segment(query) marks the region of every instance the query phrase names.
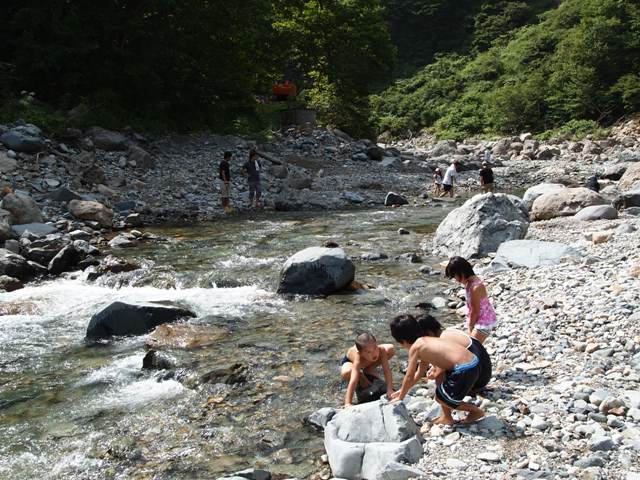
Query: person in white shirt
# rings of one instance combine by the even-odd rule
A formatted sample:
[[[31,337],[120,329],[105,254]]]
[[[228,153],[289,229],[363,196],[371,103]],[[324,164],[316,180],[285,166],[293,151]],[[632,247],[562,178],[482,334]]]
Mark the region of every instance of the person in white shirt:
[[[443,193],[439,196],[445,196],[448,194],[452,199],[454,196],[454,192],[453,188],[454,184],[454,180],[458,177],[457,170],[458,162],[454,161],[447,169],[444,176],[442,183],[443,189]]]

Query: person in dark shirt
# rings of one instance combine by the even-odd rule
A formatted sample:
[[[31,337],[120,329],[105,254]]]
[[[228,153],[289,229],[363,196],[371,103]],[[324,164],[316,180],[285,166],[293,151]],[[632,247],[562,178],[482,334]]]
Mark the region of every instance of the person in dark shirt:
[[[600,186],[598,180],[598,176],[599,175],[595,174],[594,175],[588,178],[586,182],[586,188],[587,188],[595,192],[599,192],[600,190]]]
[[[481,170],[479,172],[480,178],[480,182],[482,189],[484,193],[493,192],[494,182],[494,175],[492,170],[489,166],[487,162],[483,162]]]
[[[244,174],[248,175],[249,195],[249,206],[259,207],[261,196],[261,186],[260,177],[261,165],[258,159],[258,155],[255,150],[251,150],[249,154],[249,160],[244,164],[242,169]]]
[[[221,192],[221,202],[225,213],[231,213],[232,209],[230,205],[229,197],[230,191],[230,162],[232,158],[232,153],[229,151],[225,151],[223,160],[219,163],[219,179],[222,181],[220,190]]]

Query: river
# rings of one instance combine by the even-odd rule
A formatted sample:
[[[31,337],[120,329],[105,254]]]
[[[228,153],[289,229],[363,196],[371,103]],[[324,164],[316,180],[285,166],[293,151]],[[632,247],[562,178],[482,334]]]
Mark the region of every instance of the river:
[[[383,341],[391,341],[387,326],[388,318],[432,297],[449,284],[445,279],[421,274],[418,265],[396,256],[417,251],[425,233],[432,232],[452,205],[444,202],[429,207],[320,213],[265,214],[188,227],[149,229],[170,239],[124,251],[122,255],[146,262],[143,270],[87,282],[83,274],[27,286],[22,290],[0,294],[0,301],[13,314],[0,316],[0,478],[22,479],[45,478],[85,479],[100,478],[211,478],[254,465],[284,476],[303,478],[318,470],[318,459],[323,450],[321,437],[301,423],[304,415],[322,406],[341,404],[344,393],[338,377],[338,362],[358,332],[369,329]],[[90,316],[114,301],[165,300],[188,306],[199,315],[185,324],[198,343],[195,347],[166,349],[178,362],[176,374],[140,370],[148,336],[119,339],[105,346],[85,346],[84,335]],[[375,262],[356,261],[356,279],[376,288],[322,299],[285,299],[274,294],[279,269],[288,256],[305,247],[322,244],[333,239],[355,257],[365,252],[385,252],[390,258]],[[217,366],[238,362],[248,367],[248,381],[241,386],[201,383],[193,379]],[[397,384],[400,378],[401,353],[392,366]],[[397,235],[399,226],[411,230],[411,235]],[[423,257],[425,265],[439,260]]]

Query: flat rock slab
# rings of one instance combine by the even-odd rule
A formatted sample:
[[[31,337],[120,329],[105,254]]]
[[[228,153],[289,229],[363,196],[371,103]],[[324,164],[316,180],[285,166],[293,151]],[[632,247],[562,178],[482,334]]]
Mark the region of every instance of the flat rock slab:
[[[513,240],[501,244],[492,263],[493,268],[502,266],[534,268],[559,264],[563,258],[572,257],[576,258],[580,255],[575,249],[570,246],[556,242],[549,242],[533,240]]]
[[[43,237],[50,234],[58,232],[58,229],[54,225],[42,223],[26,223],[28,224],[13,225],[12,229],[18,236],[22,236],[27,231],[34,235],[38,237]]]
[[[587,221],[605,219],[610,219],[610,220],[618,218],[618,211],[613,207],[609,205],[595,205],[593,206],[589,206],[582,209],[577,213],[576,213],[574,217],[576,220]]]

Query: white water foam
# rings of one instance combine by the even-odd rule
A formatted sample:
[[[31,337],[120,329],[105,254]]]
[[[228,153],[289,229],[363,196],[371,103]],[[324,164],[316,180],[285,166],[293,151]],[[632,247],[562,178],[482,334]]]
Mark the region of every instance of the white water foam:
[[[92,407],[103,409],[119,409],[134,410],[141,407],[146,407],[151,403],[174,398],[183,395],[193,393],[176,380],[159,381],[152,379],[144,379],[124,386],[111,392],[109,392],[93,403]]]

